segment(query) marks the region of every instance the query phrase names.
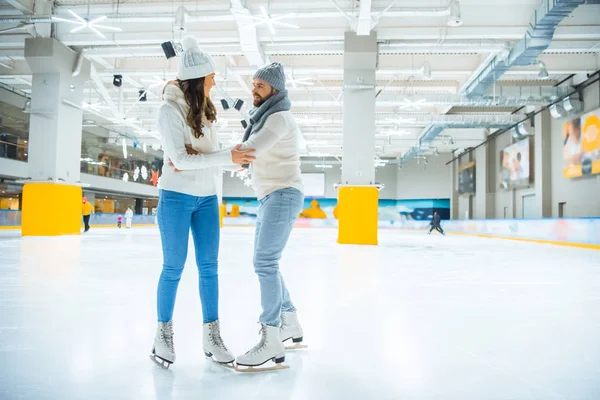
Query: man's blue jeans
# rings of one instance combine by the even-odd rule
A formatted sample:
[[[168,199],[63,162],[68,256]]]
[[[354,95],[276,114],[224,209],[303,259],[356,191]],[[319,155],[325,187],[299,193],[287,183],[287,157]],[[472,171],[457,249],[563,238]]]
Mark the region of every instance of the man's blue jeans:
[[[168,322],[172,319],[176,295],[179,283],[187,257],[189,233],[191,228],[199,274],[199,288],[204,324],[218,319],[218,256],[220,237],[220,227],[218,203],[217,196],[197,197],[172,191],[160,190],[157,216],[163,251],[163,267],[158,284],[157,297],[158,322]]]
[[[295,309],[279,269],[279,262],[292,230],[295,221],[302,209],[304,197],[303,193],[294,188],[285,188],[273,192],[260,200],[255,236],[254,267],[260,282],[262,313],[260,317],[260,323],[280,327],[280,315],[281,311],[293,312]]]

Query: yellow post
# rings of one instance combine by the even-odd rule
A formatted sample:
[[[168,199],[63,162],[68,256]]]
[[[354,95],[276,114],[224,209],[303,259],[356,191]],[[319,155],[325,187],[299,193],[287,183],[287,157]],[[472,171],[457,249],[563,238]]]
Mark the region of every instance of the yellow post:
[[[338,243],[343,244],[359,244],[378,245],[378,190],[376,187],[354,186],[348,186],[339,188],[338,205]]]
[[[223,219],[226,214],[227,214],[226,207],[224,204],[222,204],[219,206],[220,222],[220,226],[222,229],[223,225]]]
[[[21,229],[23,236],[54,236],[76,234],[80,234],[82,219],[82,190],[80,186],[52,183],[26,183],[23,188],[23,204]]]

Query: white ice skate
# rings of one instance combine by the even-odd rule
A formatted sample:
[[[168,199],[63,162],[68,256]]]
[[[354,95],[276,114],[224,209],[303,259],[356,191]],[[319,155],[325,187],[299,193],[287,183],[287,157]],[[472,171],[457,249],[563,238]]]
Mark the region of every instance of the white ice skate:
[[[280,328],[261,324],[261,339],[259,343],[246,353],[236,358],[236,371],[241,372],[257,372],[278,370],[290,368],[282,364],[285,360],[285,348],[280,338],[279,333]],[[276,365],[269,367],[254,368],[260,366],[272,360]]]
[[[309,347],[302,343],[303,339],[303,331],[301,326],[298,320],[296,312],[281,312],[281,319],[280,338],[282,342],[286,342],[290,339],[292,339],[293,346],[285,346],[285,350],[292,350],[305,348]]]
[[[174,350],[173,333],[173,327],[172,320],[168,322],[159,322],[158,324],[152,352],[150,359],[163,369],[168,369],[172,363],[174,363],[176,358]]]
[[[234,368],[234,364],[235,358],[225,345],[220,334],[220,324],[218,320],[216,321],[203,324],[203,350],[206,356],[216,363],[230,368]]]

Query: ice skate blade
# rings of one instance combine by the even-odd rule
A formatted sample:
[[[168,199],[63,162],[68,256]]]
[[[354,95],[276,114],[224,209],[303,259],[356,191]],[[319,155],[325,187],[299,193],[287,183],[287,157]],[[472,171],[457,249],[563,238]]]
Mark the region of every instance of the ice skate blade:
[[[289,369],[291,367],[287,365],[277,364],[275,365],[270,367],[250,366],[241,366],[236,364],[234,369],[238,372],[247,373],[265,372]]]
[[[153,354],[150,354],[149,357],[154,363],[160,367],[165,370],[168,370],[172,363],[157,356]]]
[[[211,357],[207,356],[205,357],[213,363],[219,366],[230,369],[235,369],[235,365],[234,361],[233,361],[227,363],[223,363],[218,361]]]
[[[285,350],[297,350],[304,349],[308,348],[308,346],[304,344],[300,343],[294,343],[293,345],[289,346],[285,346]]]

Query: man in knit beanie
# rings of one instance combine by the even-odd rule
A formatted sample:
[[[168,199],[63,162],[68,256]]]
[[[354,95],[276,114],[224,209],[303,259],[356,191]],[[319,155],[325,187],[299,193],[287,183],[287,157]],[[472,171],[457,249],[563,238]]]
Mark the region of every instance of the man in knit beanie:
[[[255,73],[254,80],[263,81],[261,85],[254,84],[253,97],[253,104],[255,107],[259,107],[271,96],[286,89],[286,79],[283,67],[280,63],[273,63],[260,69]],[[265,91],[259,90],[266,87],[270,85],[270,90],[268,95],[265,99]],[[257,86],[261,86],[258,89]]]
[[[246,130],[241,150],[250,148],[255,149],[255,160],[249,165],[253,186],[260,203],[256,224],[254,258],[254,268],[260,283],[262,312],[259,319],[262,327],[261,341],[249,351],[236,359],[237,365],[251,367],[262,365],[271,360],[277,364],[272,369],[282,368],[281,364],[285,359],[285,347],[283,343],[291,338],[297,347],[302,347],[303,332],[297,318],[296,311],[279,269],[279,262],[297,217],[303,208],[304,199],[300,168],[299,147],[299,139],[301,134],[291,111],[291,105],[286,88],[286,79],[283,66],[277,62],[258,70],[254,76],[252,95],[255,108],[251,110],[249,124]]]

